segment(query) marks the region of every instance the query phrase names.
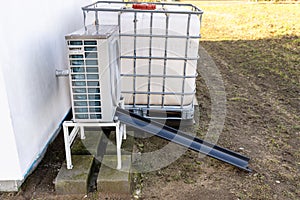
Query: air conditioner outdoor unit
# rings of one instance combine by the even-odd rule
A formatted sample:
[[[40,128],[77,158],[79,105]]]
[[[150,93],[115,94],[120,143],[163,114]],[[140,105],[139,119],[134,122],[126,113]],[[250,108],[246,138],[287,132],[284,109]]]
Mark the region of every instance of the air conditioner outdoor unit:
[[[119,83],[120,79],[119,48],[118,26],[106,25],[90,25],[77,31],[67,35],[66,38],[68,47],[69,69],[70,90],[71,94],[73,117],[74,122],[112,122],[114,117],[116,108],[120,99],[120,88]]]

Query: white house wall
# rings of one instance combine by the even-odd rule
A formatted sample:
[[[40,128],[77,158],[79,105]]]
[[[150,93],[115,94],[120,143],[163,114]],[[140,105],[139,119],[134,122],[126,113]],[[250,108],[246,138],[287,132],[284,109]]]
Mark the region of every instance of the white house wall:
[[[0,118],[1,125],[0,138],[0,153],[1,163],[0,180],[19,180],[23,177],[20,170],[18,154],[16,146],[14,134],[12,124],[6,92],[4,80],[0,69],[0,110],[1,111]],[[1,184],[0,182],[0,186],[1,188]]]
[[[1,130],[0,153],[1,158],[0,173],[0,181],[22,179],[27,175],[35,161],[39,158],[49,141],[57,130],[64,117],[70,108],[70,104],[68,86],[68,80],[65,78],[57,78],[55,75],[55,69],[67,68],[66,49],[64,35],[77,29],[83,25],[83,18],[81,7],[92,2],[91,0],[12,0],[3,2],[0,9],[0,66],[3,79],[0,88],[1,95],[3,90],[7,92],[7,96],[1,96],[1,113],[1,125],[5,122],[4,129]],[[3,142],[12,145],[8,152],[7,145],[2,145]],[[2,100],[7,97],[7,104],[2,104]],[[8,106],[6,113],[2,113],[2,109]],[[11,168],[7,169],[7,165],[1,163],[9,163]],[[5,152],[7,156],[1,155]]]

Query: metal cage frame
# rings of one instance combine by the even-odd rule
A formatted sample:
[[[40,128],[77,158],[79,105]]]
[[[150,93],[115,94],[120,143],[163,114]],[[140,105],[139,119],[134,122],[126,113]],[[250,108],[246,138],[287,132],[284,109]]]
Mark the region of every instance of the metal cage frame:
[[[190,105],[184,105],[184,95],[195,95],[196,91],[188,92],[185,91],[185,83],[186,79],[194,79],[198,76],[197,72],[191,76],[186,74],[187,63],[192,60],[193,61],[198,60],[200,56],[194,57],[188,57],[188,44],[191,39],[201,39],[200,30],[198,35],[190,35],[191,18],[193,14],[197,16],[201,26],[201,22],[203,11],[197,7],[191,4],[177,3],[148,2],[155,5],[158,9],[152,10],[132,9],[131,6],[135,4],[145,4],[145,2],[127,2],[105,1],[98,1],[94,3],[83,7],[82,8],[84,19],[84,25],[86,28],[87,14],[90,12],[94,12],[95,24],[99,26],[99,13],[104,12],[118,12],[118,18],[119,32],[120,42],[122,37],[134,37],[134,49],[133,56],[120,55],[120,59],[133,59],[133,74],[121,74],[121,77],[133,77],[133,91],[121,91],[122,94],[133,94],[133,103],[125,106],[125,108],[134,112],[147,118],[166,119],[193,119],[195,101],[194,97]],[[187,15],[187,29],[185,35],[175,35],[169,34],[169,14],[174,14]],[[167,56],[168,46],[168,38],[175,38],[185,39],[185,56],[183,57]],[[137,17],[137,13],[150,13],[150,34],[137,34],[137,28],[136,23]],[[121,14],[126,12],[133,13],[134,15],[134,27],[133,34],[123,33],[121,29]],[[166,16],[165,20],[166,28],[165,34],[153,34],[152,30],[153,16],[158,13],[162,13]],[[184,62],[183,76],[167,75],[166,73],[167,60],[179,60]],[[137,37],[149,38],[150,44],[149,56],[137,56],[136,52],[137,44]],[[160,57],[151,55],[152,42],[153,38],[165,38],[164,51],[165,51],[164,56]],[[182,87],[181,91],[176,93],[172,92],[167,92],[165,88],[166,78],[182,78]],[[163,60],[163,75],[152,75],[150,69],[152,60]],[[149,74],[136,74],[137,60],[146,59],[149,61]],[[163,79],[163,85],[162,92],[155,92],[150,89],[150,77],[157,77]],[[136,91],[136,77],[148,77],[148,87],[147,91]],[[165,100],[165,95],[176,95],[181,96],[180,103],[179,105],[166,105]],[[149,116],[150,111],[161,111],[170,113],[179,113],[179,115],[174,115],[161,117]],[[150,95],[161,95],[161,105],[150,105]],[[147,95],[147,104],[137,104],[135,98],[137,94]],[[175,10],[167,10],[166,7],[170,8],[174,7],[178,9]],[[185,8],[179,11],[178,8]],[[108,4],[112,7],[107,7]]]

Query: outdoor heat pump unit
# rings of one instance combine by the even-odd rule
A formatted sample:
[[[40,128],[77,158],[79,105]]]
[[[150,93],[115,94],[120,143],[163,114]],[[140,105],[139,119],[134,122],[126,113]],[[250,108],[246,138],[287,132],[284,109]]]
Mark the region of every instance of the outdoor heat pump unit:
[[[70,88],[73,117],[74,122],[112,122],[114,118],[116,108],[120,99],[120,88],[119,84],[120,80],[119,44],[118,35],[117,37],[118,26],[102,26],[90,25],[66,36],[68,51]]]
[[[57,75],[68,75],[69,77],[71,99],[73,118],[71,121],[66,121],[63,123],[65,147],[67,164],[67,169],[72,169],[71,153],[70,148],[77,134],[80,132],[81,139],[85,139],[85,127],[114,127],[116,131],[116,140],[118,161],[117,168],[121,168],[121,149],[122,139],[126,139],[126,128],[115,116],[117,106],[124,107],[120,98],[121,88],[119,84],[120,80],[120,64],[118,26],[112,25],[88,25],[79,30],[65,36],[67,44],[68,56],[68,71],[57,71]],[[69,127],[74,127],[70,133]]]

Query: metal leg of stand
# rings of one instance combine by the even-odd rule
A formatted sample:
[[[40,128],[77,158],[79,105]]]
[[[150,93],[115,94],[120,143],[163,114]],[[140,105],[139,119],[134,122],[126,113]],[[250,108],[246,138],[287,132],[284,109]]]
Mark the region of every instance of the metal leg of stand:
[[[122,140],[126,140],[126,125],[122,123],[120,123],[120,134],[119,132],[120,136],[124,139]]]
[[[64,135],[65,151],[66,155],[67,169],[72,169],[73,167],[71,157],[71,152],[69,140],[69,133],[68,128],[64,123],[63,128]]]
[[[120,133],[124,140],[126,140],[126,125],[124,123],[120,123],[120,132],[122,133]],[[124,98],[122,96],[121,99],[119,103],[119,105],[122,109],[126,109],[125,108]]]
[[[120,123],[116,123],[116,137],[117,153],[117,169],[121,169],[122,166],[121,161],[121,151],[122,135],[120,135],[121,131],[120,130]]]
[[[84,140],[85,139],[84,126],[80,126],[80,132],[81,140]]]

